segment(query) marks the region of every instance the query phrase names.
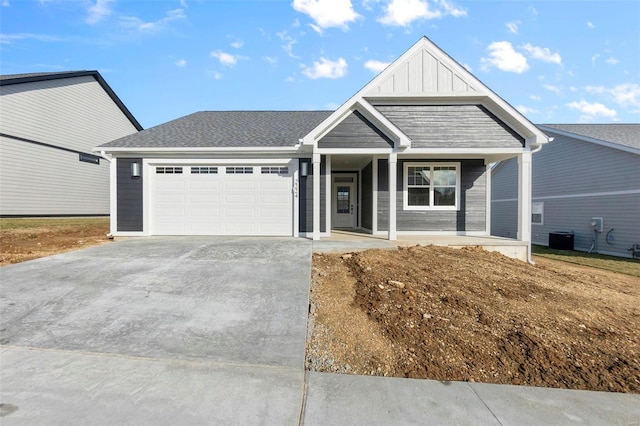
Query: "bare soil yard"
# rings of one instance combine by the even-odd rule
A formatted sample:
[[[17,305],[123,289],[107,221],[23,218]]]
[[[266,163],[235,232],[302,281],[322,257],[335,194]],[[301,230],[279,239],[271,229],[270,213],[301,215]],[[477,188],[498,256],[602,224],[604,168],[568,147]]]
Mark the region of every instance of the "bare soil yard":
[[[30,218],[18,219],[2,218],[0,222],[0,266],[15,263],[97,245],[108,242],[109,218],[40,218],[36,219]]]
[[[307,347],[307,368],[317,371],[478,382],[637,393],[640,389],[640,278],[548,259],[536,258],[536,266],[478,249],[452,249],[432,246],[424,247],[417,246],[396,250],[372,250],[344,255],[336,254],[314,254],[313,261],[310,325]]]

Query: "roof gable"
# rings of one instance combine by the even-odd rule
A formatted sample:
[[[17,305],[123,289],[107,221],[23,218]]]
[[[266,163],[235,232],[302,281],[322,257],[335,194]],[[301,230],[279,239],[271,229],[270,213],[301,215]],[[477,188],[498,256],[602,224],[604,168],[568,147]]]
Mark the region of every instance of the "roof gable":
[[[518,111],[483,84],[467,70],[427,38],[423,36],[419,41],[353,96],[317,127],[302,139],[304,144],[313,145],[324,135],[348,116],[356,108],[373,116],[372,122],[381,125],[381,130],[390,132],[389,137],[398,142],[396,148],[405,148],[410,146],[410,138],[399,129],[383,115],[376,115],[376,110],[372,105],[387,102],[438,104],[454,102],[462,104],[475,104],[483,106],[527,141],[525,146],[534,147],[548,142],[548,137]]]
[[[634,123],[616,123],[614,124],[547,124],[538,126],[547,133],[553,133],[560,134],[593,143],[599,144],[627,151],[630,147],[632,153],[640,153],[640,124]]]
[[[374,83],[364,95],[369,96],[375,96],[379,94],[412,95],[423,94],[447,94],[474,93],[483,86],[456,62],[442,51],[434,49],[422,40],[416,45],[418,49],[411,49],[408,53],[407,58],[396,61],[384,75]]]

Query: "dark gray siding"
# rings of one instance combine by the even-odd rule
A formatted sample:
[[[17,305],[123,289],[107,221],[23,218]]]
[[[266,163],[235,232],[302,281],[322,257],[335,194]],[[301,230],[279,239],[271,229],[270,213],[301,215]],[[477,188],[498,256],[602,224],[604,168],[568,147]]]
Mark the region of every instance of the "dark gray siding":
[[[470,147],[505,148],[521,148],[524,144],[524,138],[516,133],[485,108],[478,105],[406,105],[398,106],[380,105],[375,107],[409,137],[412,141],[412,148],[466,148]]]
[[[318,142],[318,148],[388,148],[393,147],[393,142],[360,113],[358,111],[354,111]]]
[[[389,186],[388,173],[389,175],[388,161],[383,159],[378,159],[378,189],[377,202],[378,206],[377,215],[378,224],[377,227],[379,231],[388,230],[389,208]]]
[[[544,202],[543,225],[532,224],[532,243],[548,245],[548,233],[559,231],[574,231],[575,249],[588,250],[594,237],[590,225],[591,217],[603,217],[605,230],[598,237],[598,251],[629,257],[628,248],[635,243],[640,243],[640,228],[638,216],[640,209],[640,194],[596,194],[620,191],[640,191],[640,156],[634,154],[556,134],[550,133],[555,139],[533,155],[532,180],[533,203]],[[503,200],[517,199],[518,161],[514,158],[506,161],[492,176],[492,235],[516,238],[517,226],[517,202]],[[606,243],[606,233],[613,228],[613,241]]]
[[[459,211],[425,211],[403,210],[403,172],[405,160],[399,160],[397,167],[397,196],[396,200],[397,210],[397,231],[433,231],[480,232],[485,231],[486,227],[486,168],[483,160],[461,160],[460,207]],[[384,200],[378,211],[378,230],[388,230],[388,169],[385,163],[385,174],[379,174],[379,183],[382,178],[385,184],[385,191],[381,190],[379,185],[378,200]],[[426,159],[413,160],[409,162],[437,162]]]
[[[135,178],[131,177],[131,164],[135,162],[142,164],[142,158],[117,158],[117,230],[122,232],[129,231],[143,231],[143,182],[142,167],[140,178]]]
[[[361,222],[361,226],[366,229],[372,229],[373,211],[373,192],[372,169],[372,163],[370,163],[361,171]]]
[[[313,173],[311,159],[301,159],[300,161],[307,161],[310,163],[309,168],[309,175],[305,177],[300,176],[299,193],[299,232],[313,232]],[[320,183],[321,189],[320,198],[321,196],[321,209],[320,222],[321,232],[326,231],[326,183],[324,177],[326,174],[326,164],[324,156],[321,165],[321,172],[322,178]]]

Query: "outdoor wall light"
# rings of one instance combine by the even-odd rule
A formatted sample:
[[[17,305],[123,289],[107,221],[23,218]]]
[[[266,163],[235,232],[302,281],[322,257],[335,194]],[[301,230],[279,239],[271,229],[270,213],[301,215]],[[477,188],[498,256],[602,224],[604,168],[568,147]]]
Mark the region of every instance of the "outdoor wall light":
[[[139,178],[140,176],[140,164],[136,162],[132,163],[131,164],[131,177],[135,178]]]
[[[307,177],[308,175],[308,169],[309,163],[306,161],[302,161],[300,165],[301,167],[301,176],[303,177]]]

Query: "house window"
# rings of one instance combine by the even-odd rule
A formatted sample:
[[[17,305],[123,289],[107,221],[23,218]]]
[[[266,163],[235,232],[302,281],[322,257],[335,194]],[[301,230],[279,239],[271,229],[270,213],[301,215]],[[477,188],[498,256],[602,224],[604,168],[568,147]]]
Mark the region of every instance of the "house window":
[[[532,225],[543,225],[544,211],[544,202],[533,202],[532,204],[532,208],[531,221]]]
[[[261,174],[283,174],[285,175],[289,173],[288,167],[261,167]]]
[[[242,167],[226,167],[226,174],[253,174],[253,167],[244,167],[240,166]]]
[[[405,163],[404,168],[404,192],[403,194],[405,210],[457,210],[458,205],[460,178],[460,168],[459,164],[432,163]]]
[[[100,157],[94,155],[82,153],[79,153],[79,161],[99,165],[100,163]]]
[[[156,174],[182,174],[183,172],[183,168],[181,167],[156,167]]]
[[[218,172],[218,168],[216,167],[191,167],[191,174],[217,174]]]

